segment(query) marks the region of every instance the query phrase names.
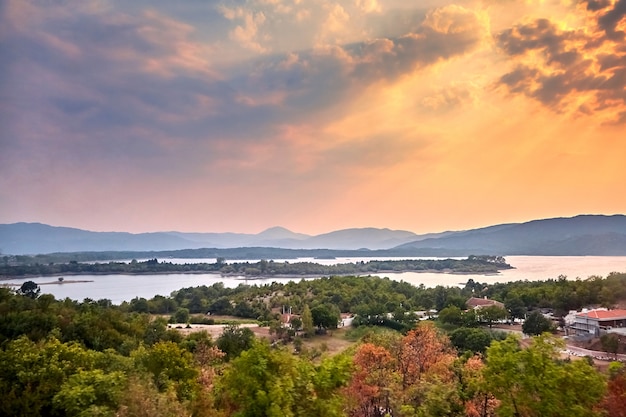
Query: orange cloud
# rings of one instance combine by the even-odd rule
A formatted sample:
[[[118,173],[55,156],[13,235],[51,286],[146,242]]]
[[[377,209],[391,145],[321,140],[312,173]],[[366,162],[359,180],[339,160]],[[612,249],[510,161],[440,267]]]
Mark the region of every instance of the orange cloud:
[[[501,77],[500,82],[512,93],[523,93],[560,112],[592,114],[606,122],[626,122],[626,55],[623,49],[624,32],[620,28],[626,14],[626,1],[581,1],[580,5],[587,5],[584,9],[584,26],[566,29],[556,22],[545,18],[518,24],[498,34],[496,39],[501,50],[516,62],[514,69]]]

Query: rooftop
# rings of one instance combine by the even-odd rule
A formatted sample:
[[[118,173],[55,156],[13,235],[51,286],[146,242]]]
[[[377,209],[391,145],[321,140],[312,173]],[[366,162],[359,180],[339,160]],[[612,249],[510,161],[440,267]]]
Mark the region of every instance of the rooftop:
[[[616,309],[614,310],[592,310],[584,312],[578,313],[577,312],[576,317],[583,317],[596,319],[601,320],[613,320],[626,319],[626,310],[622,309]]]
[[[494,305],[499,307],[504,308],[504,304],[498,301],[485,298],[471,297],[470,299],[466,301],[466,305],[473,308],[478,307],[494,306]]]

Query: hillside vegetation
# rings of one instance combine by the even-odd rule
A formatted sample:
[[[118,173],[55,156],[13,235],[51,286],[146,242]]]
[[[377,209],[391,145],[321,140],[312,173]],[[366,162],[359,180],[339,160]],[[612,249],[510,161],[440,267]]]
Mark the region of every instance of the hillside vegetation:
[[[512,317],[541,307],[552,308],[556,312],[588,305],[609,305],[626,297],[626,274],[612,274],[607,277],[572,281],[563,279],[534,282],[521,282],[488,286],[469,280],[464,288],[426,288],[375,277],[335,276],[306,281],[231,288],[218,285],[181,289],[169,297],[139,298],[115,306],[108,300],[56,300],[52,295],[39,295],[38,287],[27,280],[19,290],[0,289],[0,415],[100,416],[315,416],[524,416],[623,416],[626,381],[623,367],[617,364],[604,374],[585,360],[561,360],[562,342],[550,335],[537,336],[522,349],[517,339],[480,327],[494,318],[488,314],[462,313],[467,298],[478,295],[502,301]],[[251,330],[231,323],[217,339],[204,332],[184,333],[169,327],[168,323],[211,322],[220,314],[248,317],[269,328],[269,340],[256,338]],[[317,338],[332,338],[341,313],[352,315],[360,337],[345,351],[331,356],[309,343]],[[287,326],[281,313],[285,307],[293,313]],[[427,320],[430,309],[440,311],[439,320]]]

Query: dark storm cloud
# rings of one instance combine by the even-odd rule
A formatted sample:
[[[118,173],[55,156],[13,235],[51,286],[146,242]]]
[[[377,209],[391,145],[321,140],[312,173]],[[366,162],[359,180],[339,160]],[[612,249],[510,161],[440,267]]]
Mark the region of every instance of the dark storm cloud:
[[[587,10],[592,11],[596,11],[601,10],[609,6],[610,4],[610,0],[586,0],[588,1],[583,1],[581,2],[586,4]]]
[[[626,0],[618,0],[613,7],[607,11],[598,18],[598,24],[601,29],[605,31],[607,37],[612,40],[617,41],[623,41],[625,37],[625,32],[622,30],[617,30],[617,26],[626,16]]]
[[[512,92],[526,94],[557,110],[564,110],[578,94],[586,94],[593,99],[579,108],[582,113],[607,110],[617,110],[617,119],[622,120],[621,109],[626,106],[624,67],[626,60],[622,43],[623,33],[616,29],[626,10],[626,1],[621,0],[612,5],[608,2],[590,1],[582,2],[590,13],[588,17],[595,23],[592,27],[576,29],[562,29],[560,25],[548,19],[538,19],[532,22],[517,25],[496,35],[496,41],[501,50],[518,62],[515,69],[500,78],[500,82]]]

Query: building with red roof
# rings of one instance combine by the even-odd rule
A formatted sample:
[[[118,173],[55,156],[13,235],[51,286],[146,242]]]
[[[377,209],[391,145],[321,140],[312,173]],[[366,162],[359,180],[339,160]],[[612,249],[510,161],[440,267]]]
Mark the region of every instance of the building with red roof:
[[[505,308],[504,304],[498,301],[489,299],[485,297],[485,298],[472,297],[466,301],[466,306],[467,304],[468,309],[478,309],[487,307],[494,306],[501,308]]]
[[[613,330],[619,330],[626,329],[626,310],[622,309],[609,310],[607,309],[597,309],[593,310],[583,311],[582,312],[575,314],[574,321],[570,328],[576,335],[588,334],[598,336],[602,333],[610,332]]]

